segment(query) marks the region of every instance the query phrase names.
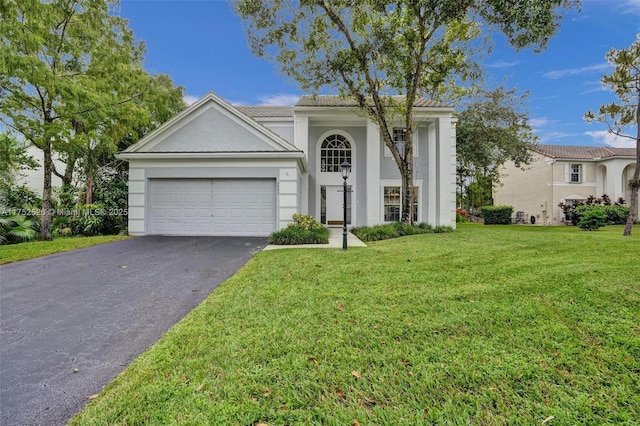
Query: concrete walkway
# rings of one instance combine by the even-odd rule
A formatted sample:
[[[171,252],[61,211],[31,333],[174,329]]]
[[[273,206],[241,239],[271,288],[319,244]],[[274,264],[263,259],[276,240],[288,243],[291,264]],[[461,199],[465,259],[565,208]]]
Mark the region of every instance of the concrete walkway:
[[[293,248],[342,248],[343,242],[343,233],[342,228],[337,228],[329,227],[330,235],[328,244],[313,244],[291,245],[269,245],[264,248],[264,250],[286,249]],[[347,247],[366,247],[366,244],[350,232],[347,233]]]

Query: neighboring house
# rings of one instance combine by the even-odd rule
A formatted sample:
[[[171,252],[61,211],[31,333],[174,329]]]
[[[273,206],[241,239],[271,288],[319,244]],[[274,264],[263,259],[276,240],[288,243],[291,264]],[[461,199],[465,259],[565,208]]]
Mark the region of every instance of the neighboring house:
[[[544,225],[552,225],[563,224],[565,219],[563,213],[558,204],[562,202],[569,204],[585,200],[590,196],[600,197],[606,193],[614,203],[621,196],[628,204],[630,197],[629,183],[635,169],[635,148],[621,148],[578,146],[537,145],[533,154],[533,162],[523,170],[508,162],[503,168],[501,175],[501,185],[494,186],[494,205],[509,205],[514,207],[514,219],[519,211],[526,222]]]
[[[293,213],[309,214],[325,225],[341,225],[343,218],[343,182],[339,165],[346,160],[353,166],[348,182],[348,226],[372,225],[399,220],[401,179],[396,163],[384,145],[377,126],[370,120],[361,116],[354,103],[335,96],[303,96],[294,107],[264,106],[234,106],[211,93],[117,156],[129,161],[129,233],[133,235],[247,235],[264,236],[291,223]],[[455,226],[455,121],[453,108],[420,98],[415,105],[415,189],[417,197],[415,220],[433,225]],[[393,132],[402,144],[403,133],[399,123]]]
[[[22,170],[16,178],[16,183],[19,185],[23,185],[32,190],[41,197],[43,196],[44,178],[44,172],[43,167],[44,159],[44,155],[43,151],[30,144],[26,149],[26,153],[34,159],[39,165],[36,169],[30,169]],[[62,161],[58,160],[54,153],[54,165],[60,173],[64,172],[65,165]],[[52,173],[52,187],[58,187],[62,186],[62,180],[56,175]]]

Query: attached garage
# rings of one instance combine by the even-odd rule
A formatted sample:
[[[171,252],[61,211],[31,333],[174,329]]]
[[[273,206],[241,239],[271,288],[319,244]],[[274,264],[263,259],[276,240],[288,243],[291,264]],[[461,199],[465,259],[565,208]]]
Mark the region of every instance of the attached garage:
[[[117,156],[129,162],[129,235],[238,236],[265,236],[287,225],[292,219],[293,214],[301,211],[301,177],[308,172],[304,152],[213,94],[209,94]]]
[[[149,179],[149,234],[156,235],[267,235],[276,230],[276,179],[263,179],[221,178],[219,179]]]

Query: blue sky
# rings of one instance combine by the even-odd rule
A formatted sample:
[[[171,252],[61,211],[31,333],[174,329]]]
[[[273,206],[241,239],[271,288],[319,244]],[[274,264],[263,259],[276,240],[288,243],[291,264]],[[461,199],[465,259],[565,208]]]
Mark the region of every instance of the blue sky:
[[[586,124],[583,119],[583,114],[615,99],[612,94],[601,87],[600,78],[612,70],[603,56],[611,48],[629,48],[640,31],[640,0],[583,0],[581,11],[565,15],[558,35],[551,40],[548,49],[538,54],[528,51],[516,52],[498,39],[492,54],[486,58],[485,65],[491,80],[499,81],[506,77],[508,86],[530,92],[527,104],[531,124],[541,143],[564,145],[587,145],[636,146],[632,140],[619,139],[607,134],[605,124]],[[302,93],[295,83],[280,75],[276,65],[253,56],[248,47],[242,23],[225,0],[186,1],[182,0],[121,0],[120,15],[128,19],[137,39],[145,42],[147,49],[147,68],[149,72],[169,74],[175,83],[185,87],[190,102],[212,91],[234,104],[255,105],[292,105]]]

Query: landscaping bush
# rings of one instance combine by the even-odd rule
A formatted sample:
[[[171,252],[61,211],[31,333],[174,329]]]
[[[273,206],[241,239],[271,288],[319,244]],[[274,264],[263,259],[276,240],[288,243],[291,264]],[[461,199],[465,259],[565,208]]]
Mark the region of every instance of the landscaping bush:
[[[327,244],[329,240],[329,230],[315,220],[314,216],[295,214],[293,216],[294,222],[289,224],[286,228],[275,232],[270,235],[269,240],[269,244],[282,245],[313,244]]]
[[[38,234],[38,222],[22,215],[12,215],[10,216],[0,216],[0,245],[9,244],[13,244],[35,240]]]
[[[605,218],[604,220],[605,224],[613,225],[618,224],[625,224],[629,213],[629,208],[621,205],[582,205],[574,208],[571,212],[571,220],[574,225],[578,225],[586,214],[593,211],[601,212]]]
[[[456,222],[459,223],[465,223],[470,221],[470,213],[465,210],[457,207],[456,212]]]
[[[362,241],[375,241],[396,238],[409,235],[432,233],[441,233],[450,232],[454,231],[451,227],[441,226],[434,228],[430,225],[426,223],[423,223],[408,225],[399,222],[372,226],[367,226],[355,227],[350,231]]]
[[[513,211],[513,206],[485,206],[481,208],[481,210],[485,225],[496,224],[510,224]]]
[[[591,209],[585,212],[582,216],[578,225],[581,229],[585,230],[594,231],[606,225],[606,215],[602,210],[598,209]]]

